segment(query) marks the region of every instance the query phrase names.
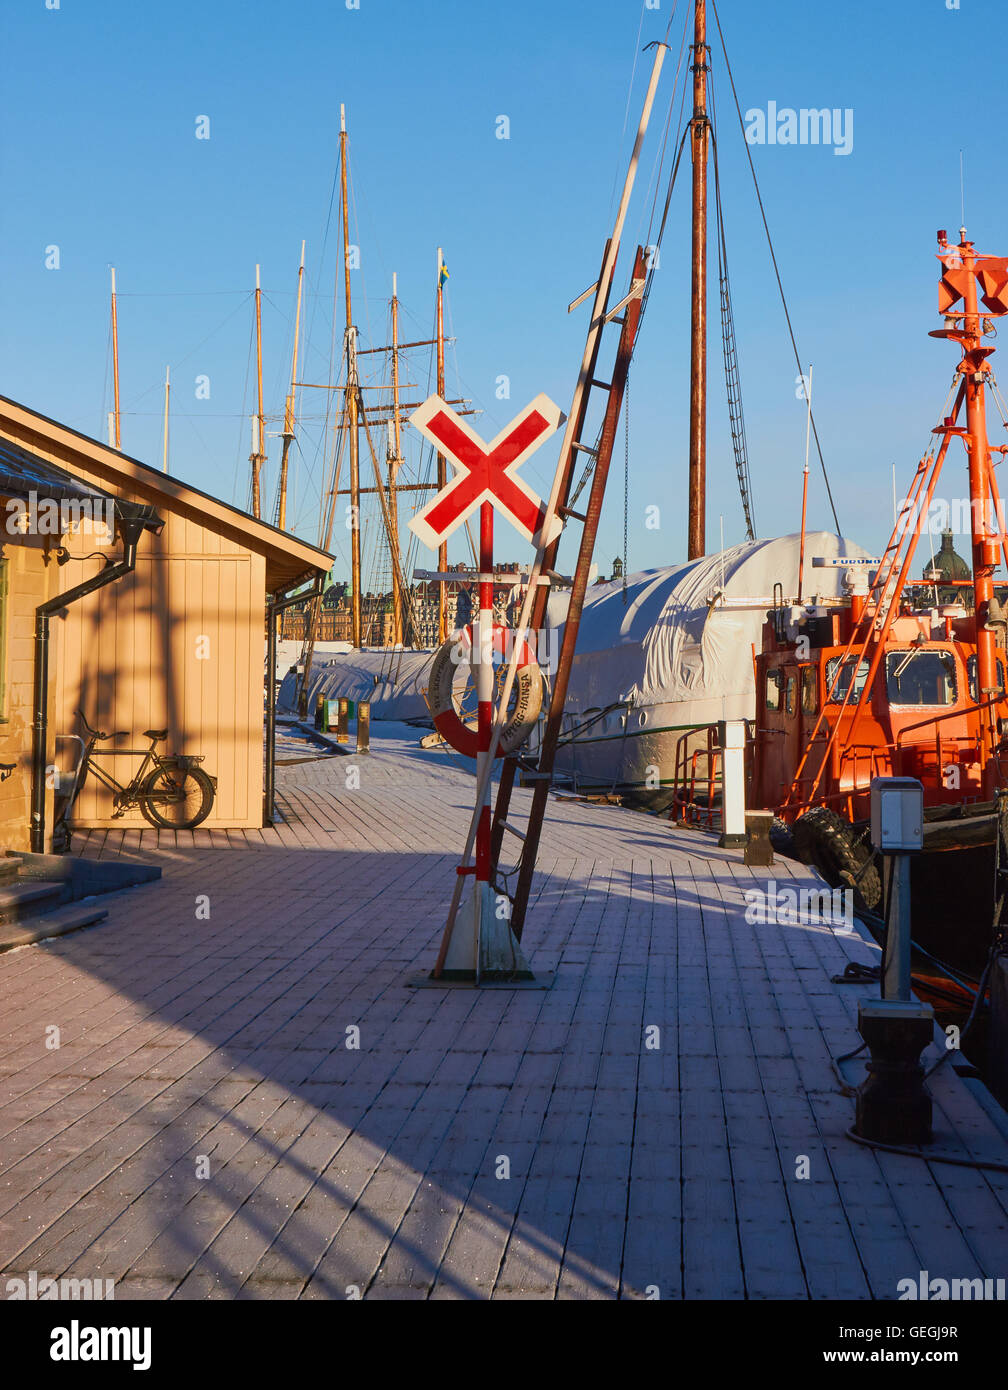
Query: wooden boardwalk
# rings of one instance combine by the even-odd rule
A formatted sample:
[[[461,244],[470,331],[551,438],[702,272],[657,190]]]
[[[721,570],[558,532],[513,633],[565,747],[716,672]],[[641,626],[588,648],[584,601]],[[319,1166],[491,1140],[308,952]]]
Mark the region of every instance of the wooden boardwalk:
[[[137,854],[164,866],[163,881],[112,897],[103,926],[0,957],[0,1274],[116,1279],[116,1297],[384,1298],[896,1298],[899,1279],[1004,1277],[1008,1271],[1008,1174],[868,1151],[844,1136],[854,1114],[829,1059],[856,1046],[857,997],[875,989],[831,983],[849,960],[876,963],[879,953],[856,933],[822,924],[747,924],[742,893],[767,880],[709,837],[621,809],[551,798],[525,943],[534,967],[557,972],[550,991],[412,990],[405,980],[433,963],[474,786],[461,761],[376,730],[373,753],[283,765],[277,772],[283,822],[269,830],[234,833],[93,832],[74,845],[88,855]],[[1004,1162],[1004,1118],[947,1064],[933,1078],[937,1149]],[[808,871],[782,860],[770,872],[781,886],[816,886]]]

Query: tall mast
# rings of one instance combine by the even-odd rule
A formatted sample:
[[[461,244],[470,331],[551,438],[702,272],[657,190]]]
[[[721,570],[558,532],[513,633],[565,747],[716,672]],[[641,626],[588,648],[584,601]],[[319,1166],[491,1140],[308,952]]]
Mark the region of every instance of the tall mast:
[[[257,430],[253,451],[249,458],[252,469],[252,512],[257,519],[261,517],[261,472],[266,460],[265,455],[265,420],[263,406],[261,300],[260,267],[257,263],[256,270],[255,308],[257,375]]]
[[[707,47],[706,42],[706,0],[695,0],[695,15],[693,76],[694,111],[691,126],[692,176],[692,254],[691,333],[688,547],[687,558],[693,559],[705,554],[706,436],[707,238],[707,170],[709,137],[706,104]]]
[[[169,423],[170,376],[170,365],[166,367],[164,411],[163,450],[163,471],[168,474]]]
[[[361,647],[361,590],[360,500],[357,368],[355,344],[355,331],[352,319],[349,250],[348,166],[345,108],[341,103],[340,113],[341,191],[342,201],[347,354],[346,406],[349,435],[351,509],[351,563],[352,598],[351,637],[353,648]]]
[[[286,500],[288,473],[288,458],[290,446],[294,438],[295,414],[294,410],[303,280],[305,255],[305,243],[303,239],[298,277],[298,283],[290,391],[286,399],[278,498],[277,524],[281,529],[285,529],[286,519]]]
[[[443,400],[445,393],[443,298],[443,261],[442,248],[438,247],[437,256],[438,267],[437,280],[436,313],[437,375],[437,393]],[[437,584],[438,592],[438,643],[443,643],[447,637],[446,584]],[[447,477],[447,463],[444,454],[437,453],[437,479],[439,492],[445,488]],[[438,547],[438,570],[443,573],[447,571],[447,542]]]
[[[119,382],[116,275],[114,266],[111,270],[111,321],[113,364],[113,389],[114,401],[112,437],[110,441],[118,451],[121,446]]]
[[[397,473],[402,461],[399,404],[398,302],[397,293],[397,276],[393,272],[393,292],[391,304],[391,311],[393,411],[392,423],[393,429],[392,448],[388,462],[388,481],[390,524],[390,539],[393,552],[392,561],[393,645],[403,642],[402,597],[400,582],[398,516],[398,504],[396,490]]]

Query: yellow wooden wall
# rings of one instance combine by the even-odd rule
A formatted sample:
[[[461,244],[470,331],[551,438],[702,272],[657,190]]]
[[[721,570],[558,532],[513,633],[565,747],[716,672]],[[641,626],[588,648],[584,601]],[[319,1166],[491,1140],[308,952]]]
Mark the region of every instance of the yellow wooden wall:
[[[9,563],[7,629],[7,698],[0,730],[0,763],[16,765],[14,771],[0,783],[0,850],[28,851],[30,844],[30,819],[34,626],[36,608],[55,591],[57,565],[53,562],[46,566],[43,559],[44,544],[37,537],[8,538],[0,550]],[[50,726],[46,765],[54,763],[54,729]],[[53,793],[47,788],[46,805],[47,828],[51,830]],[[50,705],[54,689],[53,666],[50,661]]]
[[[76,708],[82,708],[90,724],[108,731],[128,730],[134,738],[119,741],[118,747],[145,748],[144,728],[167,728],[170,736],[161,751],[204,754],[204,769],[218,779],[217,797],[206,827],[253,827],[261,825],[263,785],[263,624],[265,581],[265,559],[183,517],[172,514],[161,537],[143,535],[135,573],[72,605],[54,625],[59,628],[55,716],[59,732],[77,732]],[[83,790],[72,821],[81,826],[144,824],[137,810],[112,822],[111,793],[91,777]],[[124,784],[138,767],[137,758],[108,757],[102,763]],[[75,580],[97,570],[97,561],[67,564]]]

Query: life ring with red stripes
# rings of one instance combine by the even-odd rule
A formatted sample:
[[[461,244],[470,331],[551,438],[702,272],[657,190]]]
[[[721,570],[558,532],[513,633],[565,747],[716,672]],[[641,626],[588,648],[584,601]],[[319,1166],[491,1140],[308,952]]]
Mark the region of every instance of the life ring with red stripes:
[[[432,661],[427,692],[427,702],[437,731],[447,743],[464,755],[475,758],[478,752],[478,733],[475,720],[464,722],[454,695],[454,682],[459,665],[469,663],[472,646],[472,625],[458,631],[439,647]],[[514,707],[502,730],[496,756],[504,756],[517,750],[527,739],[535,726],[542,706],[543,692],[542,674],[528,643],[524,641],[519,651],[513,689]],[[493,631],[494,660],[503,660],[508,629],[495,623]]]

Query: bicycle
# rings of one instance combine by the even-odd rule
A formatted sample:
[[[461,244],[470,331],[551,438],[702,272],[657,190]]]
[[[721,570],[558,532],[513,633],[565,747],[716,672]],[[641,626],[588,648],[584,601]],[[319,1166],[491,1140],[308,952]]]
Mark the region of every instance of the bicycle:
[[[54,825],[54,843],[64,837],[69,846],[69,817],[89,771],[113,793],[113,817],[117,818],[136,805],[145,819],[155,828],[176,829],[194,829],[210,815],[216,794],[217,780],[196,765],[204,760],[202,755],[182,754],[164,756],[157,752],[157,744],[168,739],[168,729],[146,730],[142,735],[151,740],[147,750],[98,748],[98,743],[131,737],[129,730],[109,734],[91,727],[80,709],[76,713],[87,735],[82,754],[71,789]],[[133,778],[124,786],[93,758],[102,756],[135,756],[143,759]]]

